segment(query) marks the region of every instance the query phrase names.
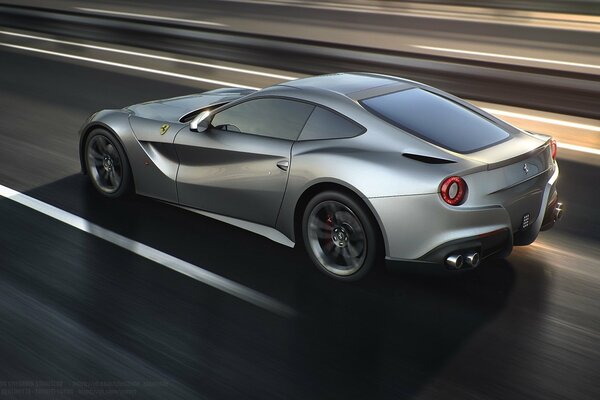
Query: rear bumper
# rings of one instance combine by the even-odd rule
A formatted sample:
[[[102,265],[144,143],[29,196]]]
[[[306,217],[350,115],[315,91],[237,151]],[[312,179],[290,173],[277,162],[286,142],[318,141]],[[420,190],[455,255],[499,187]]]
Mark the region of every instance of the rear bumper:
[[[537,217],[531,225],[525,229],[520,229],[514,233],[513,244],[516,246],[523,246],[528,245],[535,241],[540,231],[546,230],[551,228],[557,220],[563,216],[562,203],[558,203],[558,195],[556,185],[559,172],[557,165],[553,174],[547,183],[544,191],[543,200]]]
[[[482,261],[492,258],[499,257],[499,258],[508,256],[512,250],[513,245],[512,241],[513,237],[509,229],[506,228],[472,237],[464,238],[445,243],[437,247],[418,259],[414,260],[405,260],[386,258],[386,266],[390,269],[395,269],[400,268],[405,269],[410,266],[427,266],[427,270],[440,272],[448,270],[464,270],[471,269],[475,267],[470,265],[465,262],[461,268],[453,268],[445,263],[446,258],[450,255],[461,255],[465,258],[468,253],[477,253]]]
[[[503,206],[469,207],[451,207],[442,202],[438,194],[432,194],[416,196],[404,196],[370,199],[382,227],[386,250],[386,263],[390,265],[411,263],[443,266],[447,257],[455,253],[465,255],[471,251],[477,251],[482,260],[494,256],[508,257],[514,245],[524,245],[533,242],[541,230],[549,229],[562,214],[562,207],[558,207],[558,198],[556,194],[556,183],[559,171],[557,165],[543,188],[539,209],[531,215],[531,224],[522,229],[514,226],[508,211]]]
[[[385,243],[386,259],[405,261],[418,261],[434,250],[445,245],[502,230],[510,230],[511,224],[507,211],[502,206],[478,207],[453,207],[445,204],[437,193],[423,195],[390,197],[369,199],[380,222]]]
[[[558,196],[556,195],[548,204],[545,213],[540,231],[545,231],[551,229],[554,225],[557,222],[561,219],[564,214],[564,204],[558,201]]]
[[[434,249],[419,259],[419,261],[434,263],[443,263],[447,256],[454,253],[461,254],[465,254],[472,251],[477,252],[480,256],[481,260],[484,260],[495,255],[508,255],[512,248],[512,236],[510,230],[505,228],[495,231],[479,235],[475,237],[465,238],[446,243]]]

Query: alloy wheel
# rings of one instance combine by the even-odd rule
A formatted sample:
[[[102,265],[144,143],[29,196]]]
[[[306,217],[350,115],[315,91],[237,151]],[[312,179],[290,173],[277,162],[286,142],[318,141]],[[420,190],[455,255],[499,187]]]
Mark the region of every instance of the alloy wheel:
[[[364,264],[367,252],[367,241],[365,232],[359,219],[349,207],[337,201],[329,200],[317,204],[312,210],[308,218],[308,235],[309,247],[322,266],[331,273],[340,276],[347,276],[356,273]]]
[[[87,162],[88,172],[99,189],[107,194],[111,194],[117,192],[123,180],[123,166],[121,158],[117,149],[111,139],[104,135],[99,134],[92,137],[89,141],[87,147]]]

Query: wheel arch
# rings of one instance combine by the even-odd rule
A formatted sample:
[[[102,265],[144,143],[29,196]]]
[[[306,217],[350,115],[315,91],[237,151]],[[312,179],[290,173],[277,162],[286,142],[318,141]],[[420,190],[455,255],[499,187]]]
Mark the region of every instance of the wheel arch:
[[[111,127],[104,123],[100,121],[93,121],[88,124],[80,131],[79,150],[79,156],[81,168],[82,173],[87,175],[87,166],[84,159],[85,145],[88,137],[90,133],[94,130],[99,128],[107,131],[111,133],[119,142],[123,149],[126,149],[120,137]]]

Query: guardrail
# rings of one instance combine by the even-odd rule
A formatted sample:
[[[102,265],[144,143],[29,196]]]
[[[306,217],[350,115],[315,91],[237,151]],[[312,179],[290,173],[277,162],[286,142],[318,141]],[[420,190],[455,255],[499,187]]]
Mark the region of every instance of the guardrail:
[[[0,26],[23,29],[51,34],[172,52],[188,55],[281,69],[309,74],[317,74],[341,71],[365,71],[393,74],[427,83],[466,98],[600,119],[600,109],[598,101],[600,93],[600,81],[597,75],[579,73],[567,73],[549,69],[517,66],[491,62],[481,62],[449,57],[429,56],[414,53],[386,51],[349,45],[333,45],[323,42],[291,39],[265,35],[249,34],[168,22],[149,22],[127,17],[112,17],[75,12],[16,6],[0,5]]]

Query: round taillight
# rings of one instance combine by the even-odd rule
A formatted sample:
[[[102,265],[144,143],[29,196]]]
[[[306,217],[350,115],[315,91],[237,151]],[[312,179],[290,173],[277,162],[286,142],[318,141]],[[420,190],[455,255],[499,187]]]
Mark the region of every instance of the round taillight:
[[[557,142],[555,139],[551,139],[550,144],[551,151],[551,155],[553,160],[556,160],[557,150]]]
[[[440,193],[442,198],[447,204],[455,206],[461,204],[464,200],[466,196],[467,192],[467,185],[465,181],[460,177],[456,176],[452,176],[445,179],[442,183],[440,187]]]

